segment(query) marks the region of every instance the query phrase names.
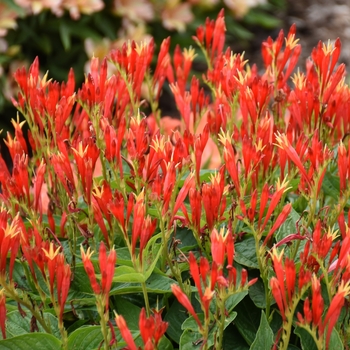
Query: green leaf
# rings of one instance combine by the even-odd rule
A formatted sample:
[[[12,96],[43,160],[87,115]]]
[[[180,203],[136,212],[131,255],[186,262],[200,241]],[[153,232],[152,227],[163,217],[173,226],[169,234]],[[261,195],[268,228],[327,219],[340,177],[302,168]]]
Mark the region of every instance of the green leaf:
[[[62,21],[59,26],[59,32],[64,49],[67,51],[71,48],[71,44],[70,31],[68,27],[65,23],[66,22]]]
[[[139,317],[141,310],[141,308],[130,302],[124,298],[117,296],[116,299],[116,310],[118,314],[123,316],[130,330],[139,330]]]
[[[260,310],[256,308],[254,304],[248,296],[236,306],[235,310],[238,314],[235,320],[235,324],[243,337],[250,346],[255,339],[257,332],[259,328]]]
[[[315,342],[309,332],[305,329],[301,327],[296,327],[296,330],[295,328],[294,333],[298,335],[300,337],[301,347],[304,350],[317,350],[317,346],[315,343]]]
[[[248,237],[242,241],[235,244],[235,262],[236,262],[244,266],[252,268],[259,268],[259,267],[256,255],[255,245],[255,241],[254,237]]]
[[[241,302],[248,293],[248,291],[244,291],[242,292],[236,293],[227,298],[225,305],[225,308],[229,314],[240,302]]]
[[[101,343],[103,340],[103,338],[100,326],[85,326],[87,327],[82,327],[73,332],[68,338],[68,350],[94,350],[100,348]],[[117,331],[116,334],[118,346],[126,346],[125,342],[121,338],[120,332]],[[135,340],[139,335],[139,331],[132,331],[131,329],[131,334]]]
[[[252,300],[257,307],[262,309],[265,308],[266,308],[266,304],[265,289],[264,285],[261,279],[258,279],[249,289],[249,295]]]
[[[68,338],[68,350],[91,350],[99,346],[103,338],[101,331],[101,326],[85,326],[87,327],[82,327],[73,332]]]
[[[175,283],[173,279],[162,275],[156,274],[152,274],[146,282],[146,286],[148,293],[157,293],[162,294],[167,293],[171,293],[171,284]],[[142,292],[142,288],[140,284],[130,283],[119,283],[112,286],[111,290],[110,295],[117,295],[129,293],[138,293]]]
[[[126,282],[133,283],[133,282],[142,283],[146,281],[145,276],[141,273],[136,272],[134,268],[127,266],[120,266],[116,268],[115,273],[115,277],[113,277],[113,282]]]
[[[0,341],[0,350],[26,350],[30,349],[41,350],[57,350],[61,349],[61,342],[56,338],[52,335],[44,333],[29,333],[31,334],[26,334],[18,336],[8,339]]]
[[[200,333],[196,331],[192,331],[191,329],[186,329],[182,334],[181,336],[179,345],[181,350],[186,350],[201,349],[203,344],[202,340],[201,342],[202,337]]]
[[[173,235],[170,237],[173,237],[180,242],[179,243],[177,247],[183,252],[187,252],[191,250],[193,250],[197,248],[198,244],[194,236],[192,231],[186,228],[177,228]]]
[[[340,195],[340,182],[339,177],[331,174],[332,173],[326,172],[322,183],[322,189],[325,194],[331,197],[336,200],[338,200]]]
[[[223,343],[223,349],[226,350],[249,350],[249,347],[244,339],[233,324],[226,328],[228,329],[225,329]]]
[[[22,317],[19,311],[17,310],[8,313],[7,315],[6,328],[6,332],[7,338],[10,338],[25,334],[31,333],[31,322],[32,316],[30,312],[26,310],[23,310],[26,312],[26,316]],[[57,318],[53,315],[49,313],[44,313],[43,315],[45,322],[49,325],[53,335],[60,340],[61,337],[60,332],[58,328],[58,322]],[[43,328],[38,321],[37,325],[39,329],[39,332],[45,333]]]
[[[344,347],[343,343],[339,334],[335,328],[333,328],[330,339],[329,346],[328,348],[334,350],[343,350],[344,348]]]
[[[199,326],[198,325],[196,321],[193,317],[194,316],[190,316],[184,321],[181,327],[182,330],[189,329],[193,330],[197,330]],[[198,313],[197,315],[202,325],[203,323],[204,325],[204,314],[202,313]]]
[[[167,350],[172,350],[174,349],[172,344],[170,340],[165,336],[163,336],[158,344],[158,349]]]
[[[193,317],[194,316],[191,316],[185,320],[180,328],[186,331],[188,329],[196,333],[198,332],[198,325],[196,321]],[[215,338],[218,334],[219,328],[218,329],[218,324],[216,322],[211,325],[208,337],[208,339],[207,343],[209,348],[214,344],[215,340]],[[229,314],[229,316],[225,318],[224,323],[224,330],[233,322],[237,315],[237,312],[233,311]],[[202,324],[204,324],[204,314],[202,313],[198,313],[200,314],[197,314],[199,319]],[[181,345],[181,340],[182,338],[181,336],[180,343]]]
[[[277,231],[275,234],[276,241],[278,242],[289,235],[296,233],[296,225],[297,223],[300,219],[300,215],[292,208],[290,213],[285,221]]]
[[[253,9],[248,12],[244,18],[244,22],[245,22],[250,25],[256,25],[261,26],[268,29],[272,29],[281,26],[281,20],[272,15],[257,9]]]
[[[166,332],[169,337],[177,343],[179,343],[182,332],[181,327],[182,323],[186,320],[187,316],[187,312],[185,308],[179,303],[177,299],[175,299],[169,310],[166,314],[164,318],[165,321],[168,322],[168,327],[167,332]]]
[[[260,325],[257,333],[255,339],[250,348],[250,350],[271,349],[274,343],[274,337],[273,332],[270,327],[265,314],[262,310],[261,315]]]
[[[160,243],[156,243],[158,239],[160,239],[162,234],[160,232],[159,234],[154,236],[150,240],[147,244],[144,250],[143,260],[144,268],[145,272],[144,277],[146,281],[150,276],[154,270],[159,259],[160,255],[162,252],[162,244]]]

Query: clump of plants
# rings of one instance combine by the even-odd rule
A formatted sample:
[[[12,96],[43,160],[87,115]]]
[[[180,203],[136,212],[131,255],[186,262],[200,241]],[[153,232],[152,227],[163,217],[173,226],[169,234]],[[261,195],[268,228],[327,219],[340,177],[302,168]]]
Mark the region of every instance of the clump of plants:
[[[12,158],[12,167],[0,158],[1,205],[0,212],[0,310],[1,346],[14,349],[24,344],[31,348],[60,349],[341,349],[349,347],[350,237],[349,221],[350,133],[350,91],[345,81],[345,66],[338,63],[341,41],[317,44],[304,68],[295,71],[301,50],[294,25],[286,36],[282,30],[275,40],[269,38],[261,44],[265,68],[262,72],[225,46],[225,20],[221,11],[216,20],[208,20],[198,28],[193,39],[206,59],[207,69],[201,80],[191,74],[196,49],[177,47],[173,56],[169,55],[170,38],[165,39],[157,51],[153,41],[146,43],[128,42],[102,60],[93,57],[83,85],[76,88],[74,70],[70,71],[66,82],[59,83],[40,73],[37,58],[28,70],[20,67],[13,76],[21,91],[12,99],[19,113],[12,121],[14,132],[6,134],[5,141]],[[182,119],[161,118],[158,104],[163,84],[168,81]],[[24,123],[29,127],[28,143],[23,131]],[[115,69],[113,74],[107,73],[108,63]],[[155,69],[149,68],[156,55]],[[203,85],[208,85],[210,93],[205,92]]]

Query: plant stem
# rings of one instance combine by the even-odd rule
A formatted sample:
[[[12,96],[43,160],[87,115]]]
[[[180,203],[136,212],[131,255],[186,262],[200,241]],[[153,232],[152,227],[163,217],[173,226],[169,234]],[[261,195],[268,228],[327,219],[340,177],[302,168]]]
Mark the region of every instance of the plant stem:
[[[1,283],[2,287],[4,288],[7,295],[14,300],[19,304],[20,304],[27,308],[31,312],[34,317],[40,324],[42,326],[46,333],[51,334],[52,334],[51,328],[47,325],[40,311],[38,311],[36,307],[32,305],[32,303],[23,299],[20,298],[15,291],[10,288],[7,288],[10,286],[7,284]]]
[[[105,306],[103,300],[103,295],[98,295],[97,298],[97,306],[98,312],[100,316],[100,320],[101,330],[104,340],[104,348],[105,350],[109,350],[108,334],[108,330],[105,317]],[[108,314],[107,312],[107,316],[108,318]]]
[[[220,313],[219,332],[219,340],[218,344],[216,348],[218,349],[222,349],[223,339],[224,330],[226,314],[225,316],[225,299],[222,299],[219,304]]]
[[[148,295],[147,290],[146,283],[144,282],[141,283],[144,299],[146,308],[146,312],[148,317],[150,316],[150,308]]]

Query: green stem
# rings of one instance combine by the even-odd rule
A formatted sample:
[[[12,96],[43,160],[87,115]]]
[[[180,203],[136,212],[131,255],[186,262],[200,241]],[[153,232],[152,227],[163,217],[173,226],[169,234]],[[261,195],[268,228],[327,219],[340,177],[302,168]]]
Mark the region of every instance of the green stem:
[[[109,350],[108,331],[105,314],[105,306],[103,300],[104,296],[102,295],[98,295],[97,298],[97,306],[98,312],[100,316],[100,321],[101,331],[103,336],[104,342],[104,348],[105,350]],[[108,315],[107,313],[107,317],[108,319]]]
[[[219,307],[220,311],[220,315],[219,330],[219,340],[218,344],[216,348],[218,349],[222,349],[223,340],[225,321],[225,317],[226,319],[225,312],[225,299],[221,299]]]
[[[33,306],[31,302],[26,300],[19,297],[15,291],[10,288],[8,284],[4,283],[3,284],[1,280],[1,284],[3,288],[4,288],[7,295],[19,304],[20,304],[27,308],[31,313],[34,317],[40,324],[42,326],[46,333],[51,334],[52,334],[51,328],[47,325],[41,312],[34,306]]]
[[[146,284],[147,283],[143,282],[141,284],[144,298],[146,310],[147,316],[149,317],[151,312],[150,311],[150,307],[148,295]]]

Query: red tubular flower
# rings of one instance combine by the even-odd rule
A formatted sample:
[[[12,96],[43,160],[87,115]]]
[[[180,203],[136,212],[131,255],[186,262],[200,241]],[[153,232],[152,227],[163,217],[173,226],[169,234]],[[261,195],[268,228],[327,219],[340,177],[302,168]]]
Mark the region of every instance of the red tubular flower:
[[[90,205],[91,203],[92,176],[94,171],[97,159],[99,156],[100,151],[97,147],[95,143],[93,143],[92,139],[87,139],[89,140],[85,147],[81,141],[79,144],[78,149],[72,148],[75,161],[76,161],[79,179],[81,180],[83,190],[85,197],[86,202]]]
[[[0,292],[0,326],[2,334],[2,338],[5,339],[6,339],[6,327],[5,329],[6,321],[6,313],[7,315],[6,306],[6,297],[4,293],[4,292],[3,288]]]
[[[49,247],[48,249],[42,248],[43,251],[45,255],[47,268],[49,273],[49,278],[50,294],[53,295],[54,293],[54,283],[57,271],[57,261],[60,249],[60,247],[59,246],[56,250],[53,242],[50,242]]]
[[[90,252],[90,246],[85,254],[83,247],[80,248],[84,268],[89,278],[91,286],[95,294],[101,294],[104,296],[105,310],[108,310],[109,302],[109,294],[111,287],[114,275],[116,259],[116,253],[113,247],[107,256],[106,248],[105,243],[101,242],[99,250],[99,264],[101,276],[101,287],[98,283],[96,279],[95,272],[91,259],[93,252]]]
[[[319,327],[321,324],[322,320],[322,316],[324,305],[324,301],[321,294],[321,287],[319,279],[314,275],[313,275],[312,279],[312,283],[311,287],[312,291],[312,322],[315,327]]]
[[[59,307],[60,311],[59,312],[59,319],[62,324],[63,321],[63,317],[64,307],[67,299],[70,286],[71,278],[71,269],[69,264],[64,264],[64,258],[63,254],[60,254],[61,258],[58,260],[57,269],[56,282],[57,296],[57,300]]]
[[[154,318],[151,316],[147,319],[145,308],[142,308],[139,318],[139,327],[142,339],[145,345],[150,340],[152,341],[153,334],[155,329],[155,325]]]
[[[213,229],[210,237],[211,243],[211,249],[213,261],[215,261],[218,266],[221,267],[223,266],[225,259],[225,247],[224,230],[222,229],[221,228],[220,233],[215,229]]]
[[[46,165],[43,160],[42,160],[37,170],[36,175],[34,182],[34,209],[37,210],[38,210],[39,202],[40,202],[42,186],[44,181],[44,177],[46,169]]]
[[[194,178],[194,174],[191,172],[187,177],[185,181],[176,198],[176,199],[173,210],[171,223],[174,219],[174,217],[179,209],[180,209],[182,203],[183,203],[187,196],[190,189],[194,187],[195,182]]]
[[[214,57],[219,57],[222,53],[224,47],[225,41],[225,34],[226,28],[225,24],[224,9],[222,9],[218,15],[215,24],[213,32],[213,38],[211,48],[211,58],[212,62],[214,61]]]
[[[191,218],[191,222],[194,227],[197,231],[198,232],[200,232],[200,224],[202,208],[202,199],[200,191],[199,191],[195,188],[191,188],[189,191],[189,198],[191,209],[191,214],[192,214]]]
[[[201,330],[203,327],[191,303],[187,296],[181,289],[178,285],[174,284],[172,284],[171,287],[173,293],[181,305],[183,305],[187,310],[194,318],[198,325]]]
[[[147,319],[146,312],[144,308],[142,308],[139,318],[139,327],[142,338],[146,349],[153,349],[158,346],[159,341],[166,331],[169,323],[162,321],[161,314],[162,310],[159,311],[152,309],[153,315],[150,315]]]
[[[343,280],[338,288],[338,290],[331,302],[323,322],[323,331],[328,324],[327,330],[326,341],[326,348],[329,349],[329,343],[331,334],[334,327],[339,317],[346,298],[350,293],[350,283],[348,282],[345,284]]]
[[[92,289],[95,294],[100,294],[101,292],[101,288],[96,279],[94,267],[91,261],[91,257],[94,252],[93,251],[92,252],[90,246],[88,249],[86,253],[85,252],[82,246],[80,248],[84,268],[89,278]]]
[[[106,310],[108,309],[109,291],[110,291],[114,275],[116,259],[116,252],[113,247],[109,253],[107,258],[106,252],[106,248],[103,242],[101,242],[99,250],[99,261],[100,271],[102,276],[101,285],[101,291],[105,298],[105,304]]]
[[[291,145],[285,134],[283,134],[277,133],[276,136],[277,146],[285,151],[292,162],[297,166],[301,173],[302,173],[303,177],[310,187],[311,187],[311,183],[308,175],[298,154],[294,148]]]
[[[238,197],[240,197],[241,191],[241,187],[240,185],[238,169],[235,158],[235,153],[232,145],[231,138],[224,134],[219,136],[221,142],[224,146],[224,151],[223,153],[226,167],[235,187]]]
[[[282,293],[281,288],[278,279],[274,277],[273,276],[270,280],[271,291],[274,298],[275,299],[279,309],[280,310],[283,321],[286,321],[285,309],[285,305],[283,300],[284,290]]]
[[[278,180],[276,191],[272,196],[270,203],[268,207],[264,222],[260,228],[261,233],[262,232],[266,226],[271,216],[282,196],[284,192],[285,192],[290,188],[286,187],[288,186],[288,182],[284,181],[280,184]],[[278,218],[278,222],[276,221],[277,225],[282,224],[281,220],[286,219],[286,216],[291,209],[287,204],[285,208],[285,212],[281,211],[283,212],[279,215],[283,215],[282,216]],[[261,214],[261,210],[265,210],[261,206],[260,211],[260,216]],[[278,227],[274,228],[277,229]]]
[[[2,279],[6,277],[7,261],[8,255],[10,255],[9,278],[12,281],[12,275],[16,256],[19,248],[20,242],[20,235],[21,231],[19,222],[20,218],[18,213],[15,218],[11,220],[10,226],[7,221],[12,218],[7,214],[6,210],[1,210],[0,215],[0,276]]]
[[[269,232],[265,238],[263,244],[263,246],[266,246],[273,234],[286,220],[290,213],[292,208],[292,205],[289,203],[285,205],[282,211],[277,218]]]
[[[153,317],[155,321],[155,331],[153,335],[155,344],[157,346],[158,343],[161,338],[165,333],[168,327],[168,322],[166,322],[162,321],[161,312],[162,314],[163,309],[159,310],[152,309],[153,315]]]
[[[199,268],[195,257],[191,251],[189,254],[189,265],[191,274],[199,293],[200,298],[202,298],[203,295],[202,290],[200,279],[200,277]],[[205,277],[203,278],[206,278],[206,274]]]
[[[129,329],[123,316],[119,315],[116,314],[115,320],[118,328],[119,328],[121,335],[125,342],[129,350],[138,350],[138,348],[135,343],[133,339],[132,335]]]
[[[338,168],[340,184],[340,192],[342,193],[346,190],[347,186],[347,180],[350,174],[349,175],[348,158],[348,153],[342,141],[341,140],[338,149]],[[349,145],[350,147],[350,142]]]
[[[94,196],[92,196],[91,201],[93,211],[94,215],[94,220],[96,221],[100,228],[103,234],[104,239],[108,247],[110,246],[109,241],[109,237],[107,228],[105,224],[103,216],[101,210],[100,205],[99,207],[98,202]]]

